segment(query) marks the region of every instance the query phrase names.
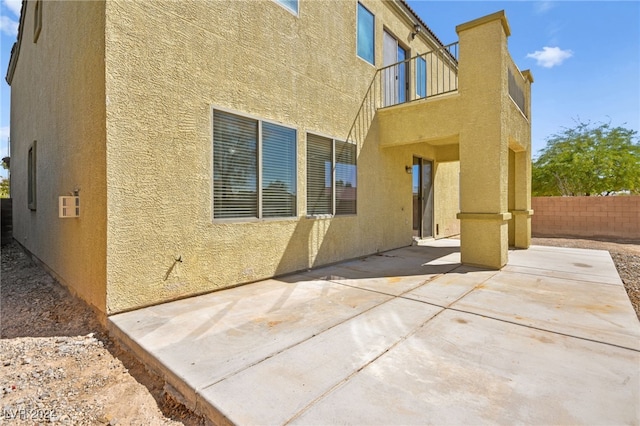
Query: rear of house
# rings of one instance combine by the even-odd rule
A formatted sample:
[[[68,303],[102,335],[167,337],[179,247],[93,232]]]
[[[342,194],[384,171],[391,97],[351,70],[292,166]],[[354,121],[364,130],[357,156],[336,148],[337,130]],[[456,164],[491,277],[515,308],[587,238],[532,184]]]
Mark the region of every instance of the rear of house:
[[[12,141],[15,238],[49,267],[58,278],[107,315],[411,244],[413,236],[439,238],[459,234],[461,138],[462,102],[458,88],[458,45],[445,48],[404,2],[367,0],[334,2],[295,0],[212,2],[44,2],[24,1],[18,44],[14,49],[7,79],[12,87]],[[72,219],[57,218],[58,196],[79,194],[80,217]],[[509,214],[507,188],[499,185],[499,221],[496,235],[505,243]],[[524,124],[524,141],[510,140],[516,151],[531,155]],[[506,40],[499,16],[487,24]],[[509,154],[499,156],[509,168]],[[451,119],[445,122],[435,109]]]

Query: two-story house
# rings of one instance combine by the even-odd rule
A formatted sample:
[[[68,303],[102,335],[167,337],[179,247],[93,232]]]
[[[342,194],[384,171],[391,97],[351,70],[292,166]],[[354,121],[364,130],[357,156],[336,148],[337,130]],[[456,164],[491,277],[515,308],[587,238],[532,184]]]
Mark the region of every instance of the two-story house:
[[[439,238],[460,234],[462,262],[499,268],[506,263],[509,244],[527,248],[530,241],[530,73],[519,71],[507,52],[509,26],[503,12],[457,26],[459,41],[445,47],[403,0],[309,1],[305,0],[219,1],[61,1],[23,0],[17,43],[13,48],[6,78],[11,87],[11,150],[14,238],[47,266],[55,276],[105,316],[411,244],[413,238]],[[62,212],[60,196],[73,196],[70,212]]]

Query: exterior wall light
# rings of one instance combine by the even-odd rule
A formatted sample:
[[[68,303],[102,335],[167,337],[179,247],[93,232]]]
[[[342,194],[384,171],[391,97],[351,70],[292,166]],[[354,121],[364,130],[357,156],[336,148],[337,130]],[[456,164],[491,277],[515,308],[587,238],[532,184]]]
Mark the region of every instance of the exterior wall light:
[[[405,166],[405,170],[407,174],[412,174],[412,166],[407,166],[409,165]]]
[[[414,27],[414,32],[411,33],[411,38],[414,39],[415,39],[416,35],[421,32],[421,26],[419,24],[415,24]]]

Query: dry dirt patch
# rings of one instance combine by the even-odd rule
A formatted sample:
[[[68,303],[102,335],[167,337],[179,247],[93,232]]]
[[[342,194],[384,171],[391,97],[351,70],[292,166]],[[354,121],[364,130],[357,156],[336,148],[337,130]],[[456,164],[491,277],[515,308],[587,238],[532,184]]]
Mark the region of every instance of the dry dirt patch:
[[[198,425],[204,422],[164,392],[162,380],[146,371],[144,366],[110,340],[105,330],[96,319],[94,312],[81,300],[73,296],[38,266],[31,261],[14,242],[2,248],[0,300],[0,394],[1,421],[10,424],[34,424],[52,421],[63,424],[84,425]]]

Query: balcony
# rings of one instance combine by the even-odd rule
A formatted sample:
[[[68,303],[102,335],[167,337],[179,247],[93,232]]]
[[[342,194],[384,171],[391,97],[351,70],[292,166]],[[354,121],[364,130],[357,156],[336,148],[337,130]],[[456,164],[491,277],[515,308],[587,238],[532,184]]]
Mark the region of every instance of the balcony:
[[[506,264],[508,244],[526,249],[530,243],[530,165],[531,159],[530,90],[533,79],[530,72],[519,70],[510,56],[507,46],[510,28],[503,10],[456,27],[460,41],[431,52],[379,69],[370,84],[348,136],[349,141],[358,145],[375,144],[389,153],[398,147],[419,144],[429,145],[430,159],[437,163],[460,161],[460,219],[462,263],[497,268]]]

